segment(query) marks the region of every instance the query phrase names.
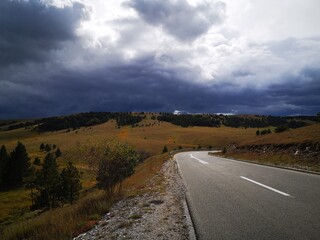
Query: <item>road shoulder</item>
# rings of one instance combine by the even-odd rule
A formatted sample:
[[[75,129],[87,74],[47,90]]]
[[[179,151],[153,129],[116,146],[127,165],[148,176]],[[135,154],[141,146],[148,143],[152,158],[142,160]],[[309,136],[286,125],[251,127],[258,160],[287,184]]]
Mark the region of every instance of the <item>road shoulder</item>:
[[[174,160],[171,159],[164,163],[160,172],[151,179],[148,185],[149,191],[142,195],[124,199],[116,203],[98,224],[94,229],[75,238],[76,240],[97,239],[103,238],[108,239],[171,239],[175,240],[194,239],[192,235],[193,230],[188,210],[185,201],[185,189]]]

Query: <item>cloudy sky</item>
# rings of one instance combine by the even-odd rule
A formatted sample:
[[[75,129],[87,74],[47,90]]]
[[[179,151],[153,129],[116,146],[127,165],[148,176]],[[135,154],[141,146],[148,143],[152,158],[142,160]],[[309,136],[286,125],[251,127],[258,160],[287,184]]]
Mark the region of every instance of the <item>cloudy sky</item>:
[[[315,114],[320,111],[320,0],[314,0],[223,0],[219,1],[209,0],[0,0],[0,118],[23,118],[49,116],[90,111],[169,111],[180,110],[191,112],[222,113],[248,113],[282,115],[306,115]]]

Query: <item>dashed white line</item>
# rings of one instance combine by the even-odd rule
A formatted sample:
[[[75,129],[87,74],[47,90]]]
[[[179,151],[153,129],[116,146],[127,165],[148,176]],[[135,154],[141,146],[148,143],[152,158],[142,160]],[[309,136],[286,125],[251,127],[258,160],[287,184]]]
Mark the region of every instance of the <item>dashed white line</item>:
[[[195,159],[199,161],[200,163],[205,164],[209,164],[209,163],[198,158],[193,156],[194,155],[190,154],[190,157]]]
[[[245,180],[249,181],[258,185],[265,188],[275,192],[284,196],[290,197],[291,195],[276,189],[263,184],[248,178],[244,177],[245,176],[241,176],[239,177]]]

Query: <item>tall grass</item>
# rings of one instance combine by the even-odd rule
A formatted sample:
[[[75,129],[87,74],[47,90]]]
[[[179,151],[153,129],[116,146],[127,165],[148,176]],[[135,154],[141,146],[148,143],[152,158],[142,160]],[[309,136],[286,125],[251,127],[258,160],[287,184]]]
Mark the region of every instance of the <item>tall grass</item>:
[[[169,158],[169,154],[161,154],[147,159],[141,164],[137,168],[134,174],[123,183],[123,192],[111,197],[109,196],[103,191],[94,188],[90,190],[75,204],[56,209],[51,210],[43,213],[38,216],[23,222],[15,223],[5,227],[0,233],[1,239],[6,240],[30,239],[35,240],[44,240],[48,239],[57,240],[69,239],[89,230],[100,220],[102,215],[109,211],[113,203],[123,197],[135,195],[142,193],[147,190],[145,188],[149,180],[160,170],[163,163]]]
[[[107,212],[110,208],[115,199],[107,196],[104,191],[93,190],[80,200],[78,203],[61,208],[48,211],[32,219],[26,221],[13,224],[4,228],[0,238],[4,240],[26,239],[41,240],[50,239],[54,240],[55,239],[59,240],[72,238],[92,228],[101,217],[101,215]]]

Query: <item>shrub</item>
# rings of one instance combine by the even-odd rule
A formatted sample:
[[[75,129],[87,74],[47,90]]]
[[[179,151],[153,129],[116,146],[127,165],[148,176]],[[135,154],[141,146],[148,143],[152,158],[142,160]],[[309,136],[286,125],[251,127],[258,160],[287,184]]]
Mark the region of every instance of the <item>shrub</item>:
[[[36,157],[33,162],[34,165],[40,166],[41,164],[41,160],[37,157]]]
[[[168,152],[167,146],[164,146],[162,153],[164,153]]]
[[[135,150],[127,145],[112,141],[108,143],[105,147],[104,152],[102,158],[98,160],[98,169],[97,173],[96,178],[98,182],[98,187],[104,190],[111,195],[113,194],[116,186],[119,185],[121,190],[121,185],[123,181],[134,173],[134,169],[137,163],[138,159],[137,152],[136,154]]]
[[[278,127],[274,130],[275,132],[276,133],[280,133],[288,130],[289,129],[287,125],[282,125]]]
[[[80,180],[80,174],[77,168],[73,166],[71,162],[69,162],[67,168],[63,169],[60,175],[60,197],[63,202],[67,202],[71,204],[73,204],[73,202],[79,198],[80,191],[82,187]]]
[[[58,148],[55,152],[56,158],[59,158],[62,154],[60,149]]]

